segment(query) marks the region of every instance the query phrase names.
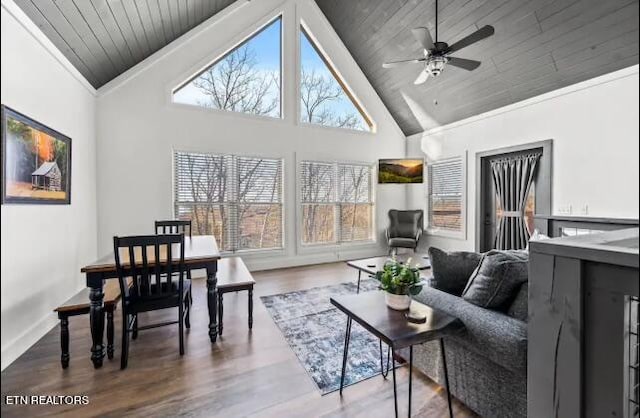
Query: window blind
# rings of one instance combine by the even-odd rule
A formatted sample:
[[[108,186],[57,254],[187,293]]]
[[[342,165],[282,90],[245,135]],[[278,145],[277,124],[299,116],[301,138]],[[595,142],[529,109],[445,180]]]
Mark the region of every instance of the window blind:
[[[321,162],[303,161],[301,165],[300,182],[301,182],[302,244],[328,244],[337,242],[336,225],[337,220],[336,201],[336,174],[334,164]]]
[[[428,218],[429,228],[452,231],[460,231],[463,227],[463,189],[464,185],[463,172],[463,160],[460,158],[457,158],[439,162],[435,162],[428,165]]]
[[[370,165],[362,164],[348,164],[333,162],[301,161],[300,166],[300,176],[302,224],[302,233],[301,240],[303,244],[334,244],[358,241],[367,241],[373,239],[373,223],[372,219],[373,207],[372,178],[372,169]]]
[[[339,198],[340,210],[339,235],[342,242],[372,240],[372,211],[373,205],[371,185],[372,173],[371,166],[367,165],[343,164],[338,164],[339,184]]]
[[[236,235],[236,249],[244,250],[268,248],[282,248],[283,212],[283,195],[282,160],[244,157],[235,157],[237,186],[237,193],[238,209]]]
[[[174,155],[175,181],[175,193],[174,200],[176,217],[180,219],[191,219],[193,234],[214,235],[222,251],[252,250],[282,248],[283,242],[283,160],[278,159],[177,151]]]

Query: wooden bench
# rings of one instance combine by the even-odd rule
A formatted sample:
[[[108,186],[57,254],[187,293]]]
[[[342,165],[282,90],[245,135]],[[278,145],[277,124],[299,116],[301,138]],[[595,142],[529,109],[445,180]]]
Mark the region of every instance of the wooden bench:
[[[217,281],[218,303],[218,334],[222,336],[223,328],[223,297],[225,293],[248,290],[248,327],[252,330],[253,320],[253,289],[255,281],[241,258],[237,257],[231,257],[222,259],[218,262]]]
[[[85,288],[53,311],[57,312],[60,321],[61,341],[61,362],[63,370],[68,367],[70,358],[69,347],[69,325],[68,318],[72,316],[83,315],[89,313],[90,309],[89,292],[89,288]],[[117,304],[121,296],[119,284],[118,280],[107,280],[104,286],[104,309],[107,315],[107,354],[109,359],[112,359],[114,354],[114,312]]]

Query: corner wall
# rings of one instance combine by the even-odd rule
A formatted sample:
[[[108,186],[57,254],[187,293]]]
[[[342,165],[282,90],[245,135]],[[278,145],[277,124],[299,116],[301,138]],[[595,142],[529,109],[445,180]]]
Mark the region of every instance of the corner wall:
[[[154,219],[173,218],[172,149],[193,150],[216,153],[283,157],[285,165],[285,250],[276,254],[242,254],[251,269],[260,269],[324,262],[386,253],[384,231],[387,211],[392,208],[403,208],[406,204],[406,188],[402,186],[376,186],[376,213],[377,245],[344,246],[338,250],[299,251],[297,244],[296,203],[296,161],[305,158],[374,162],[383,157],[391,158],[405,156],[405,137],[313,0],[263,0],[259,2],[237,2],[152,56],[144,62],[99,90],[97,131],[98,139],[98,221],[99,253],[109,252],[113,235],[152,232]],[[170,91],[220,54],[231,48],[280,12],[283,12],[283,119],[272,119],[171,103]],[[342,129],[303,125],[298,120],[297,73],[298,19],[303,20],[377,125],[377,132],[373,134]]]
[[[72,138],[72,189],[70,205],[1,205],[1,318],[2,370],[6,367],[55,325],[57,320],[52,310],[86,285],[80,267],[96,258],[95,127],[95,98],[91,88],[60,54],[13,2],[3,0],[1,12],[1,59],[2,63],[1,86],[1,102]]]
[[[468,151],[467,184],[467,240],[459,240],[428,235],[424,241],[426,246],[438,246],[449,249],[473,250],[475,246],[476,222],[476,153],[509,146],[553,139],[552,194],[552,214],[559,215],[625,218],[639,218],[639,189],[638,70],[637,65],[484,114],[408,138],[408,155],[424,154],[429,159],[447,158]],[[410,207],[426,208],[426,188],[412,190],[408,199]]]

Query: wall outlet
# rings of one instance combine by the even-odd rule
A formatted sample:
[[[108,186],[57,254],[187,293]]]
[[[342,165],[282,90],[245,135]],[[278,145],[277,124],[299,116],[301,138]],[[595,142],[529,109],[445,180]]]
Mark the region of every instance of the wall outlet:
[[[566,205],[564,206],[560,206],[558,209],[558,215],[564,216],[568,216],[572,214],[572,206],[570,205]]]

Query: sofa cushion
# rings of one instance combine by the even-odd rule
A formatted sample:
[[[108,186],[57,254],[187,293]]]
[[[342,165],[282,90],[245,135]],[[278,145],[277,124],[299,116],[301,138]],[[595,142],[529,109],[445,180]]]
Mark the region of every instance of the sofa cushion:
[[[516,297],[507,311],[507,315],[514,318],[527,322],[528,316],[528,282],[526,282],[521,285]]]
[[[432,273],[432,278],[430,282],[432,287],[457,296],[461,294],[471,275],[478,265],[482,257],[481,254],[473,252],[447,252],[431,246],[428,251],[431,263]]]
[[[388,241],[388,245],[391,247],[412,248],[415,248],[417,244],[416,240],[411,238],[404,238],[398,237],[396,238],[390,238]]]
[[[420,294],[413,297],[418,301],[436,309],[443,311],[459,318],[465,326],[465,332],[459,335],[449,337],[458,341],[466,348],[489,359],[495,363],[507,369],[520,374],[526,374],[527,364],[527,324],[498,311],[486,309],[467,302],[460,297],[452,295],[430,287],[424,287]]]
[[[498,309],[506,311],[514,299],[521,285],[528,280],[528,253],[524,251],[506,251],[492,250],[483,255],[481,261],[471,276],[462,294],[465,300],[478,306],[490,309]]]

